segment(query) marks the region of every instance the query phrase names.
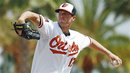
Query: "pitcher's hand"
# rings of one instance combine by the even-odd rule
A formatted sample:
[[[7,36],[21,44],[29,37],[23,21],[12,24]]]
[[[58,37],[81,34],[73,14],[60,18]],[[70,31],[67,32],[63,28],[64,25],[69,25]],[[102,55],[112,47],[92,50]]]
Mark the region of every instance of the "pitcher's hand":
[[[111,64],[115,67],[119,67],[122,63],[122,60],[117,56],[113,54],[110,54],[109,56]]]

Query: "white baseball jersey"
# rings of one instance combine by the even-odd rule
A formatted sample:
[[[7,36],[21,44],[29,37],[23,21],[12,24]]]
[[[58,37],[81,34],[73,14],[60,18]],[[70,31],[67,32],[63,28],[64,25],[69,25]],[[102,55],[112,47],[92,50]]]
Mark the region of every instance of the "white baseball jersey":
[[[57,22],[52,22],[51,20],[47,19],[42,16],[41,15],[42,21],[40,22],[41,24],[39,26],[38,30],[39,30],[41,37],[40,35],[40,39],[37,44],[35,51],[32,67],[31,73],[70,73],[70,71],[76,58],[81,50],[86,47],[90,45],[90,41],[89,37],[81,34],[73,30],[69,30],[70,34],[69,36],[65,36],[65,35],[62,31]]]

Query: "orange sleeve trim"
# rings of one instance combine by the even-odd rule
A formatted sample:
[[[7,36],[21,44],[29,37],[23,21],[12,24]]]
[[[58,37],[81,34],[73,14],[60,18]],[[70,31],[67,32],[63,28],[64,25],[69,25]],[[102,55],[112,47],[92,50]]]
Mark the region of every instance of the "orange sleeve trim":
[[[38,26],[38,28],[41,28],[43,25],[43,21],[41,16],[39,14],[40,22]]]

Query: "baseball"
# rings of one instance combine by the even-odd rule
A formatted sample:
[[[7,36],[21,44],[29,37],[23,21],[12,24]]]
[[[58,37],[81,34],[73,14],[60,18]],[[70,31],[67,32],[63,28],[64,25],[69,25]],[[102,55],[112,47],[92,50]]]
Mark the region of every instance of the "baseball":
[[[112,61],[113,66],[117,67],[118,66],[118,62],[115,60]]]
[[[115,65],[117,65],[118,64],[116,60],[114,60],[113,63]]]

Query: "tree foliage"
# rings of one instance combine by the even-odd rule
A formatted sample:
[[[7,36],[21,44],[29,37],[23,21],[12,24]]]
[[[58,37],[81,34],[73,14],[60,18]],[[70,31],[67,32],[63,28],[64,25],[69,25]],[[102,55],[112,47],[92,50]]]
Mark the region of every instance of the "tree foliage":
[[[111,69],[111,68],[108,63],[109,62],[105,60],[105,61],[107,64],[107,68],[103,66],[102,61],[103,63],[105,58],[106,59],[106,57],[99,53],[91,49],[86,49],[82,51],[78,57],[77,64],[78,66],[82,67],[86,67],[88,66],[83,66],[82,63],[85,65],[84,59],[89,59],[89,60],[95,69],[96,67],[100,72],[105,73],[112,73],[116,72],[121,73],[120,71],[122,71],[119,69],[123,69],[125,71],[123,72],[129,73],[130,72],[129,68],[130,68],[129,58],[130,59],[128,56],[130,51],[130,45],[129,47],[130,40],[128,37],[121,35],[120,35],[115,32],[115,28],[118,26],[128,18],[130,14],[130,1],[128,0],[82,0],[83,10],[83,14],[81,17],[79,13],[77,13],[77,17],[76,20],[72,26],[72,30],[73,29],[77,30],[82,33],[90,36],[94,38],[101,43],[111,51],[116,54],[123,59],[123,65],[120,67],[116,69]],[[32,61],[32,56],[34,52],[34,51],[35,43],[37,41],[28,41],[20,38],[16,35],[12,29],[12,25],[11,22],[15,22],[22,12],[27,11],[25,10],[30,10],[43,15],[55,21],[56,20],[56,16],[54,12],[54,11],[61,3],[66,2],[70,2],[74,4],[76,6],[80,6],[78,0],[75,2],[71,0],[24,0],[0,0],[0,17],[1,15],[0,21],[0,44],[4,47],[5,53],[4,51],[4,56],[6,60],[10,60],[4,62],[3,71],[2,73],[7,73],[7,71],[9,68],[7,64],[10,63],[12,63],[10,65],[14,64],[16,72],[17,73],[29,72],[31,62],[30,61]],[[123,19],[121,21],[111,24],[113,26],[111,26],[107,23],[104,22],[111,13],[112,12],[116,13],[115,14],[115,22],[117,18],[118,20],[118,16],[123,15]],[[103,8],[99,15],[97,11],[101,1],[103,1],[105,3]],[[111,35],[107,36],[107,35],[110,31]],[[20,61],[19,60],[19,59],[24,59]],[[29,66],[27,63],[29,62]],[[24,67],[22,66],[23,64],[24,66]],[[13,45],[15,44],[16,46]]]

